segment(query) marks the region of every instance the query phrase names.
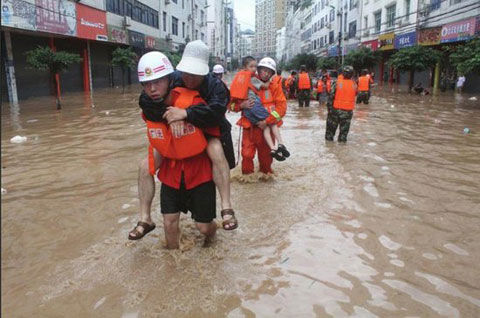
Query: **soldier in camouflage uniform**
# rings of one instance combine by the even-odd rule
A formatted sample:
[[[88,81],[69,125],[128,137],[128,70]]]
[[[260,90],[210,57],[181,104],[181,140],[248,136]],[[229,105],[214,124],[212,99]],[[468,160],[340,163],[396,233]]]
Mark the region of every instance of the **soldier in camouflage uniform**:
[[[353,116],[353,110],[355,103],[355,97],[357,93],[357,84],[351,79],[353,75],[353,67],[349,66],[345,66],[343,70],[344,79],[342,79],[332,82],[331,91],[327,104],[328,114],[327,118],[325,139],[332,142],[338,126],[340,126],[338,140],[340,142],[346,142],[350,126],[351,120]]]

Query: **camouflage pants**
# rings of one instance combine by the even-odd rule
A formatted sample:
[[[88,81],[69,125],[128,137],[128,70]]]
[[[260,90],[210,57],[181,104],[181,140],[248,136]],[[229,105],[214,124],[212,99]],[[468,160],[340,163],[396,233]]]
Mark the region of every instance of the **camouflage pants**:
[[[326,125],[326,129],[325,138],[326,140],[333,141],[338,125],[339,127],[339,131],[338,142],[347,142],[347,136],[349,131],[351,120],[353,116],[353,111],[342,110],[338,109],[329,108]]]
[[[368,104],[369,102],[370,92],[366,91],[360,91],[357,96],[356,103],[358,104],[362,102],[365,104]]]
[[[303,107],[304,104],[306,106],[304,107],[309,107],[310,99],[310,90],[298,90],[297,97],[298,95],[298,99],[299,107]]]

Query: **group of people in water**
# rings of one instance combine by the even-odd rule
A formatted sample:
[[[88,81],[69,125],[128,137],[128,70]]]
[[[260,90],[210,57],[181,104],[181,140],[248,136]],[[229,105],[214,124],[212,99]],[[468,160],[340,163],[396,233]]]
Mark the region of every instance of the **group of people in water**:
[[[151,206],[155,191],[154,174],[161,181],[160,202],[167,248],[174,249],[179,247],[179,228],[180,212],[190,212],[198,230],[203,234],[207,245],[213,240],[216,232],[216,186],[220,195],[222,223],[223,230],[234,230],[239,226],[230,198],[230,169],[235,168],[235,158],[231,133],[231,125],[225,117],[226,110],[242,113],[237,123],[242,128],[241,157],[241,174],[250,174],[254,172],[254,157],[258,152],[259,172],[272,175],[272,160],[284,161],[291,155],[282,138],[281,129],[287,108],[287,96],[292,97],[293,86],[299,102],[299,107],[309,107],[312,88],[312,81],[303,65],[298,76],[293,71],[289,79],[283,80],[274,60],[266,56],[258,61],[250,56],[243,58],[242,68],[235,76],[229,89],[221,77],[224,71],[222,65],[216,65],[211,73],[209,66],[209,49],[201,40],[187,43],[181,60],[175,70],[167,57],[160,52],[155,51],[144,54],[138,62],[138,77],[143,89],[138,102],[146,125],[149,143],[148,154],[139,164],[138,183],[140,206],[140,220],[127,237],[132,240],[139,240],[157,227],[151,217]],[[325,140],[332,141],[339,126],[338,142],[346,142],[355,102],[369,103],[371,79],[365,70],[357,80],[353,80],[354,71],[351,66],[345,66],[336,81],[325,71],[318,80],[316,88],[319,101],[326,102],[328,111]]]

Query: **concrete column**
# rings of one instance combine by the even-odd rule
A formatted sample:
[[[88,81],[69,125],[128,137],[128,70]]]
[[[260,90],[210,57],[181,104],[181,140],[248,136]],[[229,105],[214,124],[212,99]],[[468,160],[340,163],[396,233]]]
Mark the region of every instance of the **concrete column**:
[[[5,44],[7,53],[7,57],[5,65],[6,74],[8,91],[9,102],[10,102],[18,107],[18,97],[16,81],[14,65],[13,56],[13,52],[12,48],[10,32],[8,31],[4,31],[5,39]]]

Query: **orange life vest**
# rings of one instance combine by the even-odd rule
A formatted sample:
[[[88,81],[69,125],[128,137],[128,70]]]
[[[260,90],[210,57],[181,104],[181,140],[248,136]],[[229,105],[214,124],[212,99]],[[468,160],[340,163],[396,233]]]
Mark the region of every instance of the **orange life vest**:
[[[184,129],[184,136],[177,138],[173,136],[169,126],[164,122],[154,122],[146,120],[147,134],[150,142],[150,146],[156,149],[163,157],[180,160],[197,155],[204,151],[207,145],[206,139],[202,131],[198,128],[189,123],[186,123]],[[173,106],[184,109],[188,108],[199,101],[204,102],[200,97],[198,92],[182,87],[178,87],[173,90],[179,94]]]
[[[290,75],[286,81],[286,85],[284,85],[288,88],[293,84],[294,80],[294,76],[292,75]]]
[[[310,83],[310,79],[307,72],[303,72],[299,74],[299,78],[298,87],[300,90],[304,90],[309,89],[311,88]]]
[[[360,76],[358,80],[358,90],[361,91],[369,91],[369,87],[370,79],[367,75],[363,76]]]
[[[246,70],[242,70],[237,73],[234,78],[230,86],[230,94],[231,100],[236,99],[247,99],[248,89],[249,87],[252,74],[250,71]]]
[[[317,89],[317,93],[323,93],[325,90],[324,84],[322,80],[319,80],[318,82]],[[331,82],[332,81],[328,80],[326,82],[326,91],[329,93],[331,90]]]
[[[338,80],[337,82],[335,96],[333,104],[333,107],[337,109],[348,110],[353,110],[355,105],[355,99],[356,93],[355,84],[353,80],[349,79],[344,79],[342,80]]]

